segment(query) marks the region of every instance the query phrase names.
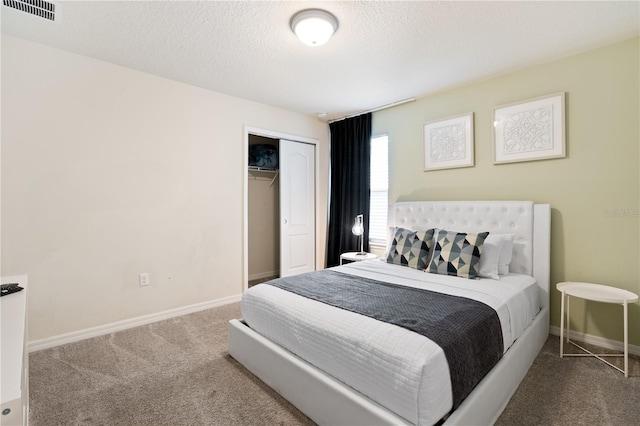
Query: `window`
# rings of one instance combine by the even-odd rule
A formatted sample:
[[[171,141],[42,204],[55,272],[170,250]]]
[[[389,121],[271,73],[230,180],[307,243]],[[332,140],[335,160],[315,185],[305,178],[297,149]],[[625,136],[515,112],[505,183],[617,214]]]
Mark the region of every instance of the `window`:
[[[388,193],[388,135],[382,135],[371,138],[371,157],[370,180],[371,184],[370,197],[370,202],[369,245],[386,247],[387,233]]]

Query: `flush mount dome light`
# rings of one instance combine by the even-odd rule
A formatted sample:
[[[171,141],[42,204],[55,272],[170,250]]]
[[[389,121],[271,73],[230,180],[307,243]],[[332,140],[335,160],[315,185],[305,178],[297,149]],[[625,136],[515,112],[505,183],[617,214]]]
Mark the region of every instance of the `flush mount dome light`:
[[[307,9],[298,12],[291,18],[290,25],[292,30],[302,42],[310,46],[319,46],[326,43],[338,28],[338,21],[336,17],[327,11],[319,9]]]

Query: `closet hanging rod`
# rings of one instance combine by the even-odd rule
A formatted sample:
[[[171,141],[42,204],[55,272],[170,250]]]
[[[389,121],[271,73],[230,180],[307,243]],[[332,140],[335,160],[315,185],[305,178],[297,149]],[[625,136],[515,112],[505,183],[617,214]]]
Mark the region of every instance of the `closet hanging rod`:
[[[367,110],[356,113],[339,118],[333,119],[328,121],[328,123],[331,123],[358,116],[364,114],[378,111],[382,110],[401,105],[407,103],[416,101],[414,97],[394,102]]]
[[[279,169],[264,169],[254,166],[250,166],[249,165],[248,170],[249,173],[254,172],[261,172],[274,173],[274,174],[273,178],[272,178],[268,188],[270,189],[274,184],[275,181],[279,174]],[[255,176],[254,179],[258,179]]]

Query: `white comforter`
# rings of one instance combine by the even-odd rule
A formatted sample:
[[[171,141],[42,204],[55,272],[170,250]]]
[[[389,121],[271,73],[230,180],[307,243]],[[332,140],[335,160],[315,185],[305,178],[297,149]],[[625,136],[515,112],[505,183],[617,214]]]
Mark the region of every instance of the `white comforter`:
[[[447,361],[442,349],[428,338],[400,327],[314,301],[269,285],[259,285],[249,289],[243,296],[241,307],[244,320],[254,330],[412,423],[423,425],[433,424],[449,412],[452,406],[452,394]],[[334,269],[340,272],[469,298],[483,302],[497,311],[502,327],[505,352],[539,312],[537,286],[533,277],[512,274],[497,280],[484,279],[474,280],[431,274],[379,261],[354,262]]]

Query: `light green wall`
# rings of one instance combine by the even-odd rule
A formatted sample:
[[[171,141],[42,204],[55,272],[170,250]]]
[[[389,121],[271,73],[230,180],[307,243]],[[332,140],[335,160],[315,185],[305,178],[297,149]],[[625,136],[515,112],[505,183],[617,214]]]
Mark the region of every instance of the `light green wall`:
[[[560,326],[560,295],[555,289],[555,284],[564,281],[581,281],[607,284],[640,293],[639,276],[639,205],[640,185],[639,166],[640,108],[639,39],[635,38],[574,56],[420,99],[413,103],[373,113],[373,134],[388,134],[390,170],[389,201],[486,199],[529,200],[540,203],[550,203],[552,208],[551,326]],[[494,107],[558,92],[566,92],[566,125],[567,157],[560,159],[493,165],[492,140],[492,113]],[[475,167],[423,172],[423,126],[426,122],[469,112],[475,113]],[[572,328],[592,335],[622,341],[622,307],[577,300],[572,305]],[[640,345],[640,304],[630,306],[630,344]],[[607,215],[607,211],[615,211],[622,215]]]

